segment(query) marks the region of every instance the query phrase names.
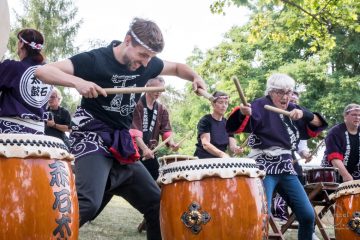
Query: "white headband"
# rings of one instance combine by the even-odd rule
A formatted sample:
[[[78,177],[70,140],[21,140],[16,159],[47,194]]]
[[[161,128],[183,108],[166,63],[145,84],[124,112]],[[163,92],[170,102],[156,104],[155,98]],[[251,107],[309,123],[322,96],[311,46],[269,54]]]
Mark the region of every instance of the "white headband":
[[[20,40],[24,42],[24,43],[28,45],[33,49],[37,50],[41,50],[43,47],[43,45],[42,44],[38,44],[34,42],[29,43],[29,42],[24,39],[20,36],[19,35]]]
[[[130,25],[130,32],[132,37],[134,37],[135,41],[139,43],[141,46],[150,51],[154,53],[157,53],[157,51],[155,51],[144,43],[145,42],[142,42],[139,38],[134,32],[132,29],[133,24],[137,21],[135,19]]]
[[[356,107],[354,108],[349,109],[345,112],[346,114],[352,111],[359,110],[360,110],[360,107]]]

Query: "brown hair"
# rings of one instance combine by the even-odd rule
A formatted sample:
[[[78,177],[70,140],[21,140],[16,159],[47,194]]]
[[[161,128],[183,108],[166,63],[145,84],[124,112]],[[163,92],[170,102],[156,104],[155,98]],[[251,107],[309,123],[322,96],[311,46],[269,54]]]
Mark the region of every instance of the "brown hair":
[[[158,53],[162,51],[164,47],[164,41],[162,33],[160,29],[157,25],[157,24],[152,21],[147,20],[139,18],[134,18],[134,19],[131,24],[127,33],[127,35],[131,36],[132,41],[131,41],[133,46],[141,45],[145,47],[145,48],[149,47],[151,51]]]
[[[37,49],[31,46],[30,44],[34,44],[43,45],[44,43],[44,38],[42,34],[38,31],[34,29],[23,29],[17,34],[17,38],[24,43],[24,46],[27,52],[27,57],[28,57],[32,58],[35,62],[39,63],[43,63],[44,61],[44,56],[40,53],[42,48],[38,49]],[[24,39],[27,43],[23,41]]]

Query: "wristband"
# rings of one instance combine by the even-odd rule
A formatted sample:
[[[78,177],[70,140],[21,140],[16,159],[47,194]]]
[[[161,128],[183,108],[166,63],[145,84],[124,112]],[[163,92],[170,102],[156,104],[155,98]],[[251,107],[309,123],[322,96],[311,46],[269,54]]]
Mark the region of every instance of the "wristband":
[[[56,128],[56,122],[53,127],[54,128]]]

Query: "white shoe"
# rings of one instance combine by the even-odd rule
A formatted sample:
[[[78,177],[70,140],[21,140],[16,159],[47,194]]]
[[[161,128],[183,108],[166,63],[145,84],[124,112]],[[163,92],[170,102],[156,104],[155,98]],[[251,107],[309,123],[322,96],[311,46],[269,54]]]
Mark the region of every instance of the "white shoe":
[[[316,235],[314,232],[312,235],[312,240],[320,240]]]

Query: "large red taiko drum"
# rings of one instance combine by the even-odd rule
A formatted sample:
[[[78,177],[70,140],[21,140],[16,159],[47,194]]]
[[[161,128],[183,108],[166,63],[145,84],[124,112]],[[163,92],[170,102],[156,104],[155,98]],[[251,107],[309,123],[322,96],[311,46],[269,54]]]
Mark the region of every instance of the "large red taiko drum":
[[[163,240],[182,240],[189,239],[204,240],[249,239],[254,240],[267,239],[268,229],[268,221],[266,199],[261,178],[265,173],[258,169],[254,160],[242,158],[218,158],[216,159],[205,159],[178,161],[161,166],[158,182],[161,186],[160,221],[162,236]]]
[[[1,195],[0,200],[0,239],[14,239],[12,240],[35,239],[39,240],[46,239],[78,239],[79,229],[79,214],[78,203],[74,180],[70,163],[73,158],[68,152],[66,147],[60,139],[42,135],[18,134],[0,134],[0,191]]]
[[[360,240],[360,180],[353,180],[355,181],[350,181],[340,184],[335,194],[335,207],[334,222],[335,238],[339,240]]]

